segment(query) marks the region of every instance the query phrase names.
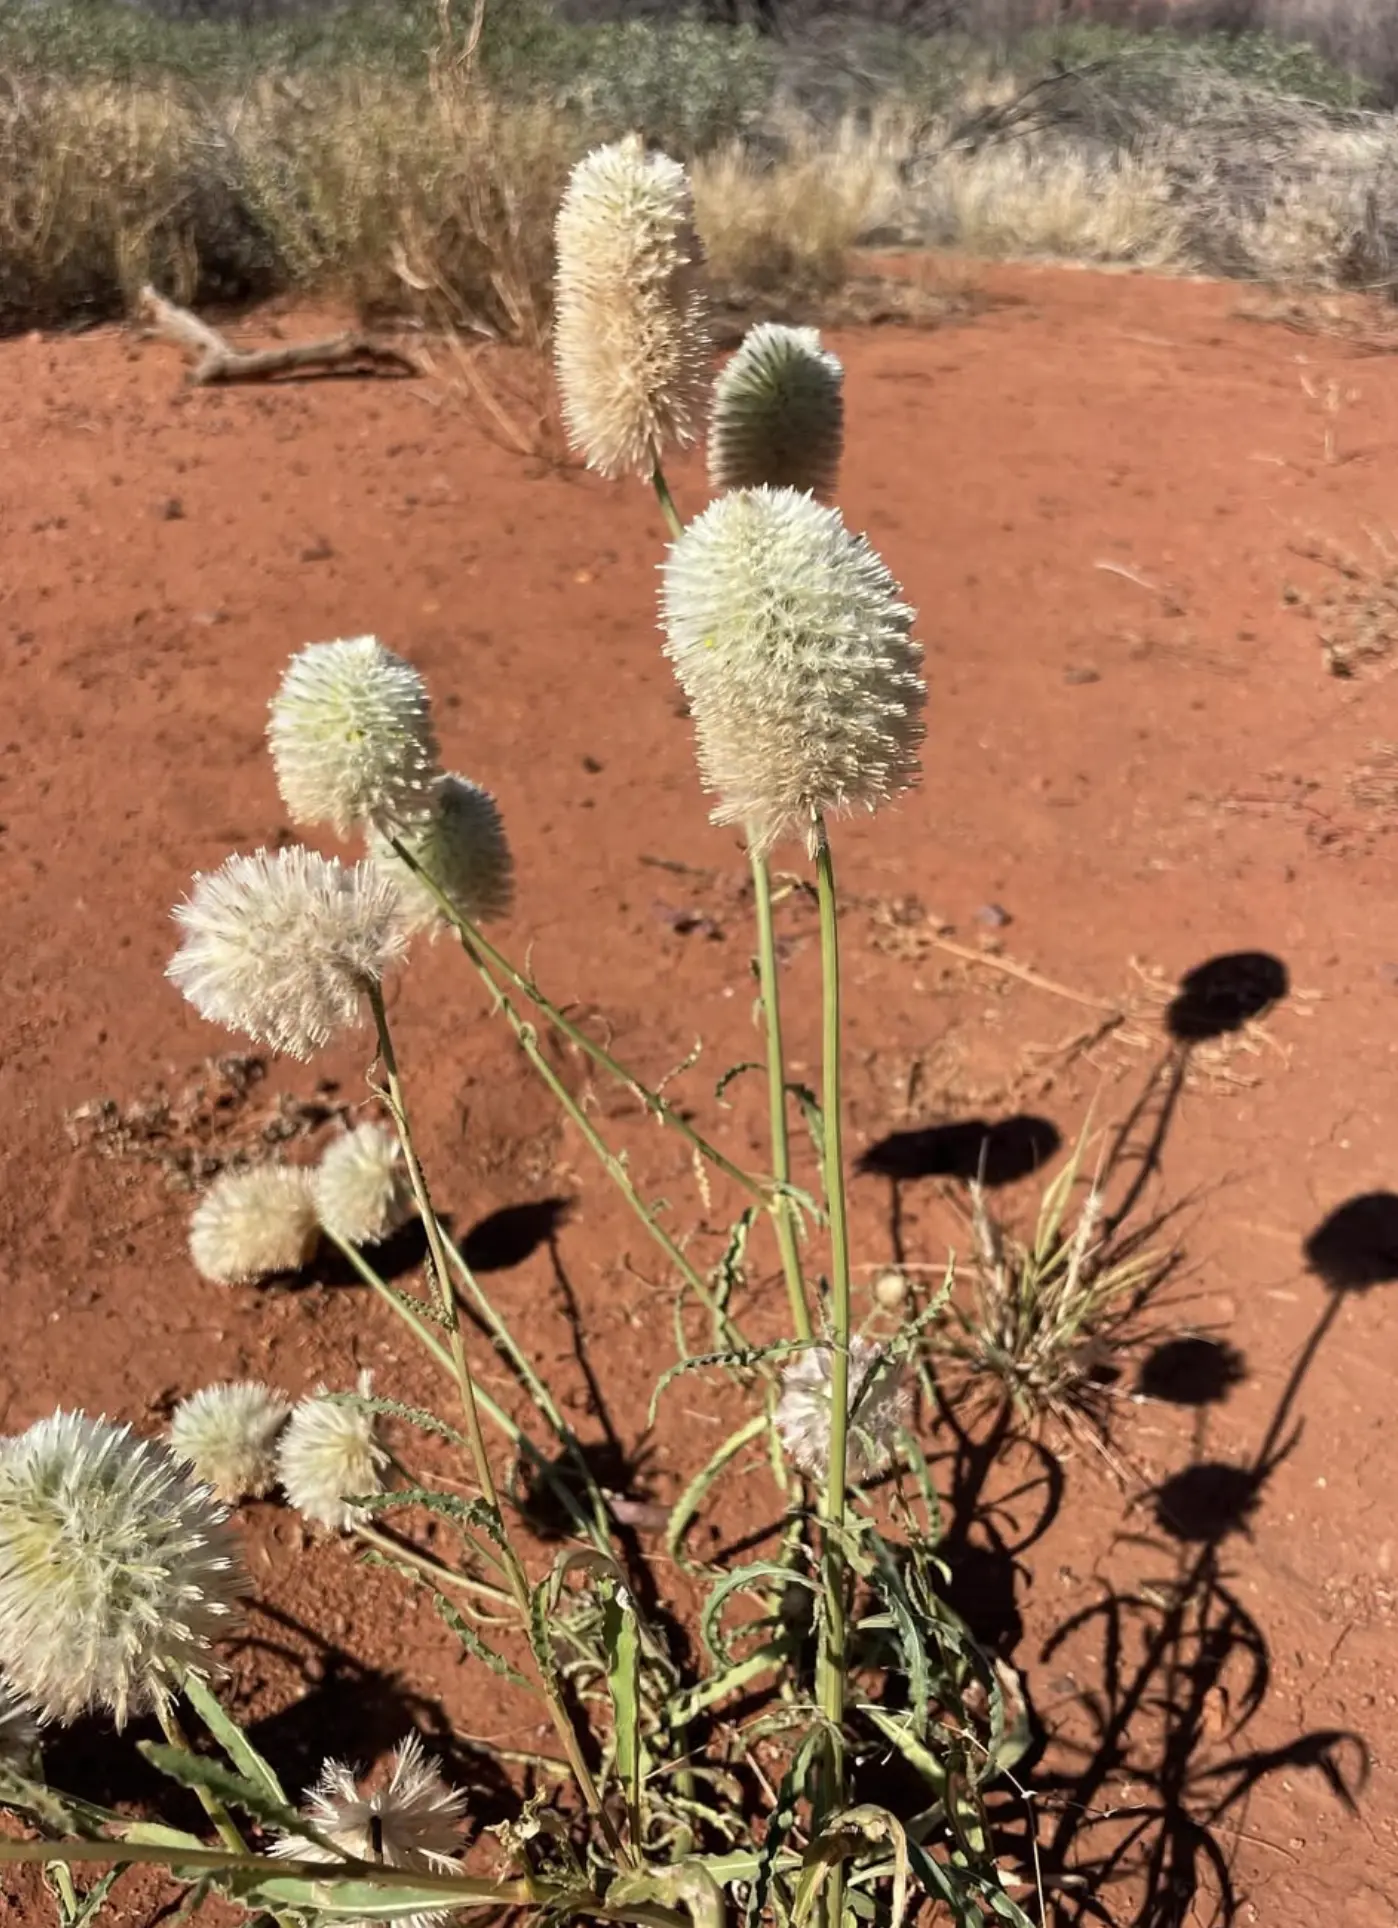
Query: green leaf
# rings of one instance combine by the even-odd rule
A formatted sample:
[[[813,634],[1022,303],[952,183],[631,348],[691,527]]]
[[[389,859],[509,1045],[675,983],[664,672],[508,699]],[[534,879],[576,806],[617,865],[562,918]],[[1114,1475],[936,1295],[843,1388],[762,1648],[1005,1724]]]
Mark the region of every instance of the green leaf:
[[[532,1693],[538,1692],[537,1686],[516,1670],[498,1653],[486,1643],[454,1605],[442,1593],[434,1593],[433,1601],[441,1617],[471,1655],[480,1660],[498,1676]]]
[[[429,1411],[404,1404],[391,1398],[346,1391],[322,1395],[327,1403],[340,1404],[370,1413],[399,1419],[425,1432],[443,1439],[465,1451],[469,1451],[469,1442],[463,1434]]]
[[[284,1806],[290,1806],[287,1795],[272,1767],[252,1744],[244,1732],[220,1704],[208,1685],[196,1675],[188,1674],[183,1684],[183,1693],[211,1734],[223,1748],[235,1770],[251,1784],[259,1786],[268,1798]]]
[[[196,1790],[202,1789],[246,1813],[260,1823],[302,1834],[306,1832],[305,1820],[286,1801],[271,1798],[259,1783],[223,1767],[214,1761],[177,1748],[150,1741],[138,1742],[138,1751],[160,1771],[181,1785]]]
[[[697,1515],[710,1489],[725,1466],[749,1443],[762,1436],[769,1424],[766,1411],[754,1415],[724,1441],[686,1487],[672,1507],[667,1524],[665,1543],[667,1553],[686,1571],[697,1570],[684,1553],[684,1543],[690,1524]]]
[[[725,1070],[715,1086],[715,1097],[718,1102],[723,1103],[727,1089],[737,1078],[749,1072],[760,1072],[765,1070],[765,1066],[757,1061],[743,1061]]]
[[[724,1909],[722,1891],[710,1872],[700,1861],[691,1859],[669,1868],[654,1868],[646,1871],[619,1875],[607,1891],[608,1908],[615,1906],[623,1908],[629,1903],[655,1900],[672,1907],[679,1906],[687,1910],[696,1928],[724,1928]]]
[[[449,1519],[458,1525],[482,1531],[503,1549],[508,1545],[499,1511],[478,1498],[467,1499],[426,1488],[418,1487],[365,1496],[356,1496],[346,1503],[370,1512],[383,1512],[415,1507]]]
[[[126,1843],[161,1846],[181,1850],[202,1850],[205,1844],[200,1838],[181,1830],[158,1823],[141,1821],[133,1823],[124,1829],[121,1838]]]
[[[745,1928],[759,1928],[776,1873],[779,1857],[798,1819],[800,1798],[804,1789],[819,1736],[812,1732],[800,1745],[779,1787],[775,1807],[768,1823],[755,1874],[750,1886],[744,1912]]]
[[[648,1426],[653,1426],[661,1397],[675,1379],[690,1372],[714,1366],[742,1369],[759,1364],[765,1360],[809,1348],[810,1341],[782,1341],[766,1346],[720,1350],[685,1356],[664,1371],[658,1381],[652,1395],[648,1417]]]
[[[43,1828],[55,1835],[99,1836],[106,1828],[121,1826],[123,1818],[114,1812],[65,1795],[25,1776],[8,1764],[0,1763],[0,1807],[12,1808],[30,1815]]]
[[[624,1587],[615,1584],[608,1592],[603,1609],[603,1635],[606,1651],[608,1684],[613,1707],[616,1770],[624,1788],[631,1820],[631,1840],[639,1844],[643,1837],[641,1795],[644,1750],[640,1727],[640,1652],[637,1608]]]
[[[123,1871],[120,1867],[108,1871],[84,1894],[78,1896],[76,1908],[70,1910],[64,1898],[64,1890],[53,1871],[65,1864],[56,1862],[46,1865],[42,1871],[45,1883],[57,1906],[60,1928],[89,1928],[98,1921],[100,1912]]]
[[[715,1302],[721,1311],[726,1312],[735,1289],[743,1281],[746,1250],[751,1229],[758,1216],[760,1207],[750,1205],[742,1213],[732,1228],[727,1245],[716,1269],[714,1294]]]
[[[822,1169],[825,1161],[825,1128],[822,1108],[813,1090],[802,1082],[788,1082],[786,1089],[789,1095],[795,1098]]]
[[[802,1928],[832,1867],[856,1854],[860,1848],[877,1840],[888,1840],[894,1852],[891,1928],[900,1928],[906,1911],[909,1884],[910,1850],[903,1826],[889,1811],[873,1804],[862,1804],[833,1816],[822,1833],[808,1847],[793,1906],[792,1917],[795,1928]]]
[[[747,1592],[761,1598],[764,1591],[762,1582],[772,1583],[765,1591],[769,1594],[774,1589],[782,1594],[792,1584],[804,1587],[818,1597],[821,1591],[819,1584],[811,1578],[787,1566],[772,1562],[760,1562],[728,1571],[713,1587],[705,1604],[701,1620],[701,1632],[706,1648],[721,1667],[734,1665],[734,1658],[723,1639],[719,1622],[723,1606],[736,1593]],[[759,1630],[750,1626],[742,1630],[750,1632]]]

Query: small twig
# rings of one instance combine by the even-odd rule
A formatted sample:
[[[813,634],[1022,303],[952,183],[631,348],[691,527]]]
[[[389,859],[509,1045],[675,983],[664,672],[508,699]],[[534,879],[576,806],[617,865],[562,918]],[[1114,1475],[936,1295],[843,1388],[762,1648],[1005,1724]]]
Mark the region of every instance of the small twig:
[[[1125,1015],[1116,1005],[1088,994],[1076,991],[1011,960],[980,952],[938,936],[931,936],[927,940],[930,944],[963,960],[1020,980],[1034,987],[1067,1000],[1108,1014],[1114,1022],[1120,1022]]]
[[[137,316],[156,337],[172,342],[195,358],[187,378],[193,385],[270,380],[286,374],[359,366],[401,376],[417,376],[422,371],[407,353],[352,331],[331,338],[254,351],[237,350],[213,328],[148,285],[142,288],[137,305]]]

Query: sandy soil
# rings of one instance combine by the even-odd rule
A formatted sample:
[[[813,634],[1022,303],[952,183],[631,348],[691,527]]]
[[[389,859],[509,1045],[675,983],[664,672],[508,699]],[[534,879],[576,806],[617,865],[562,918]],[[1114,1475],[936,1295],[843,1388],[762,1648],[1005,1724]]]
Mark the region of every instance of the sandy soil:
[[[1212,1390],[1192,1368],[1139,1397],[1141,1353],[1116,1361],[1115,1471],[1083,1448],[985,1467],[933,1424],[959,1604],[1023,1671],[1045,1742],[1030,1768],[1050,1874],[1087,1873],[1053,1892],[1060,1921],[1384,1925],[1398,1919],[1398,1702],[1394,1679],[1398,1203],[1393,1144],[1398,962],[1398,594],[1383,590],[1398,427],[1398,362],[1348,341],[1244,317],[1239,289],[1043,271],[990,276],[987,310],[932,334],[880,330],[831,340],[847,363],[850,437],[842,499],[920,606],[932,699],[924,787],[900,809],[840,833],[847,945],[855,1218],[862,1280],[896,1256],[936,1269],[966,1233],[955,1204],[968,1138],[934,1127],[1032,1117],[1031,1150],[1134,1119],[1117,1193],[1160,1125],[1135,1215],[1174,1205],[1185,1256],[1148,1337],[1208,1334],[1237,1349],[1237,1384]],[[331,1272],[259,1293],[204,1284],[185,1257],[181,1155],[317,1126],[317,1106],[363,1100],[367,1044],[211,1097],[206,1062],[238,1047],[201,1023],[164,980],[173,905],[195,869],[288,835],[261,740],[265,706],[292,648],[371,629],[420,665],[435,691],[447,758],[500,794],[520,864],[520,899],[505,940],[653,1079],[704,1047],[675,1089],[742,1154],[760,1155],[762,1094],[746,1079],[720,1114],[713,1082],[753,1050],[742,851],[708,824],[653,610],[661,528],[646,496],[502,450],[458,399],[431,383],[348,382],[190,393],[170,351],[103,332],[0,346],[0,640],[5,662],[0,784],[3,1426],[17,1430],[63,1402],[156,1428],[174,1397],[219,1377],[261,1374],[294,1392],[371,1365],[381,1389],[420,1399],[431,1386],[387,1313]],[[673,1354],[670,1283],[444,942],[394,990],[393,1019],[439,1194],[585,1436],[615,1445],[621,1482],[664,1502],[722,1436],[716,1392],[687,1379],[643,1443],[649,1389]],[[454,1654],[430,1609],[271,1505],[247,1509],[259,1604],[235,1661],[237,1694],[291,1781],[330,1751],[371,1759],[414,1721],[507,1748],[540,1747],[535,1714]],[[795,1075],[816,1073],[814,918],[798,890],[780,910]],[[700,1213],[683,1150],[601,1091],[597,1116],[678,1215]],[[94,1727],[54,1745],[52,1777],[100,1796],[148,1788]],[[1230,953],[1257,954],[1242,1005],[1175,998],[1185,972]],[[165,1090],[176,1120],[115,1157],[104,1100],[127,1112]],[[720,1536],[764,1525],[775,1505],[755,1466],[719,1509]],[[1035,1194],[1018,1128],[1001,1133],[1000,1209],[1022,1219]],[[755,1331],[780,1331],[782,1294],[765,1244],[745,1303]],[[484,1821],[497,1817],[501,1770],[462,1759]],[[1162,1586],[1184,1569],[1201,1583],[1188,1613],[1169,1613]],[[713,1252],[731,1200],[714,1196],[702,1249]],[[7,1920],[39,1919],[32,1891],[15,1889]],[[682,502],[701,500],[694,464],[676,475]]]

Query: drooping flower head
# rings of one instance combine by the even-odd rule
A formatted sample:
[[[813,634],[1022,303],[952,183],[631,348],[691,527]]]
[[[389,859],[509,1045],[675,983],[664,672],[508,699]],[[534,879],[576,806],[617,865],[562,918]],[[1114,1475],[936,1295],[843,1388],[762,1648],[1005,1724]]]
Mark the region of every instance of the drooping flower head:
[[[231,857],[215,872],[196,875],[190,897],[172,913],[186,934],[166,973],[204,1017],[300,1058],[307,1058],[333,1035],[358,1023],[363,994],[402,954],[407,941],[392,880],[367,861],[349,867],[298,845]]]
[[[899,588],[869,542],[848,532],[838,512],[792,490],[762,488],[732,492],[717,499],[673,544],[663,568],[662,610],[670,657],[694,717],[702,781],[718,798],[713,821],[744,826],[753,849],[763,854],[784,837],[801,836],[814,851],[818,818],[858,807],[873,810],[915,782],[925,699],[920,647],[910,636],[914,612],[899,600]]]
[[[433,793],[430,816],[400,833],[403,844],[461,914],[479,926],[508,913],[513,899],[513,861],[498,804],[489,791],[459,775],[449,773],[440,779]],[[436,897],[423,880],[395,852],[388,838],[375,832],[370,838],[374,856],[399,888],[405,922],[412,932],[446,922]]]
[[[848,1479],[859,1484],[883,1470],[892,1455],[898,1432],[906,1420],[907,1392],[900,1364],[876,1343],[857,1336],[850,1341],[849,1374],[849,1414],[846,1460]],[[782,1393],[775,1411],[775,1425],[791,1459],[803,1473],[814,1480],[824,1480],[830,1466],[833,1351],[829,1345],[819,1345],[799,1352],[782,1371]]]
[[[715,492],[761,486],[788,487],[824,498],[834,491],[843,445],[843,368],[837,357],[822,348],[817,330],[764,322],[752,328],[718,377],[714,387],[708,450],[709,478]]]
[[[267,1494],[277,1478],[276,1443],[291,1410],[290,1401],[258,1381],[213,1384],[185,1398],[173,1409],[167,1442],[173,1455],[191,1468],[196,1479],[209,1486],[218,1500],[230,1504]]]
[[[346,1503],[354,1498],[372,1496],[383,1490],[381,1470],[389,1457],[377,1438],[373,1413],[324,1396],[327,1390],[323,1385],[318,1393],[297,1403],[281,1437],[278,1449],[278,1476],[290,1504],[310,1522],[333,1531],[349,1531],[363,1518],[363,1511]],[[367,1372],[360,1375],[359,1392],[367,1397],[372,1380]]]
[[[224,1510],[163,1446],[141,1440],[129,1429],[77,1413],[57,1412],[8,1444],[0,1460],[0,1669],[45,1717],[71,1721],[86,1711],[107,1710],[117,1724],[170,1698],[189,1670],[201,1675],[212,1671],[210,1644],[229,1630],[236,1603],[248,1586]]]
[[[378,1244],[400,1227],[412,1212],[412,1196],[397,1135],[368,1120],[332,1141],[311,1176],[311,1191],[320,1226],[339,1239],[356,1246]]]
[[[467,1810],[467,1796],[447,1785],[415,1734],[407,1737],[393,1753],[390,1779],[385,1786],[369,1794],[362,1793],[352,1769],[336,1760],[325,1761],[319,1781],[308,1793],[303,1811],[305,1821],[343,1853],[364,1860],[377,1860],[394,1869],[418,1872],[450,1872],[461,1844],[459,1829]],[[275,1855],[311,1862],[332,1861],[331,1850],[289,1831],[275,1839],[272,1850]],[[429,1928],[451,1911],[430,1911],[392,1917],[398,1928]]]
[[[555,337],[557,370],[569,438],[591,467],[606,477],[647,476],[666,447],[694,442],[701,423],[710,347],[706,304],[699,285],[700,248],[694,231],[690,186],[683,166],[662,154],[647,154],[638,134],[590,152],[574,169],[556,221],[557,272]]]
[[[189,1224],[189,1250],[196,1268],[205,1279],[227,1286],[298,1271],[313,1256],[320,1233],[308,1174],[304,1169],[279,1163],[269,1163],[244,1171],[226,1171],[215,1178],[195,1208]]]
[[[360,823],[410,823],[423,814],[438,770],[438,751],[426,686],[416,670],[370,635],[306,646],[294,656],[271,706],[267,734],[280,792],[293,821],[302,825],[328,823],[344,836]]]

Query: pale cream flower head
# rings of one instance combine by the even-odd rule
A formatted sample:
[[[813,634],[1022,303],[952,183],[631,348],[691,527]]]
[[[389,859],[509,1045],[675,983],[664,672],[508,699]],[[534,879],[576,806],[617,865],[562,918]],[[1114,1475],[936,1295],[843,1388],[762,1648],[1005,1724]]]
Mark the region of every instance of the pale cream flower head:
[[[267,734],[280,792],[293,821],[302,825],[326,823],[345,836],[359,823],[392,824],[413,822],[424,813],[438,770],[438,752],[427,689],[418,671],[370,635],[306,646],[293,657],[270,708]]]
[[[888,1464],[907,1416],[908,1394],[901,1365],[877,1343],[855,1336],[849,1344],[849,1413],[846,1460],[849,1482],[859,1484],[881,1472]],[[799,1352],[781,1371],[782,1392],[774,1416],[776,1428],[791,1459],[808,1478],[823,1481],[830,1467],[833,1351],[829,1345],[818,1345]]]
[[[46,1718],[71,1721],[87,1711],[106,1710],[117,1723],[171,1699],[187,1672],[213,1672],[210,1644],[228,1631],[247,1582],[223,1509],[164,1446],[141,1440],[128,1428],[73,1412],[57,1412],[8,1443],[0,1461],[0,1665],[12,1686]]]
[[[789,487],[825,498],[834,491],[843,447],[843,368],[837,357],[822,348],[817,330],[764,322],[752,328],[718,377],[714,387],[708,449],[709,478],[715,492],[760,486]]]
[[[279,1163],[270,1163],[242,1171],[226,1171],[215,1178],[192,1212],[188,1237],[190,1255],[199,1274],[212,1282],[227,1285],[252,1282],[279,1274],[297,1272],[313,1255],[320,1236],[308,1172],[301,1168]]]
[[[173,913],[185,936],[166,973],[204,1017],[296,1057],[307,1058],[337,1033],[359,1023],[363,994],[402,956],[407,940],[394,883],[369,861],[348,866],[300,846],[229,857],[216,872],[196,875],[191,894]]]
[[[290,1401],[260,1382],[246,1381],[208,1386],[180,1401],[172,1413],[168,1435],[169,1448],[220,1501],[232,1505],[246,1498],[260,1498],[272,1489],[277,1477],[276,1445],[291,1410]]]
[[[479,926],[508,914],[513,900],[513,860],[498,804],[489,791],[459,775],[449,772],[435,785],[428,817],[399,833],[404,846],[460,914]],[[443,926],[446,921],[437,898],[424,880],[401,859],[384,834],[371,833],[370,846],[376,860],[399,888],[405,924],[412,931]]]
[[[355,1498],[374,1496],[383,1490],[381,1471],[389,1457],[377,1437],[374,1413],[325,1396],[327,1388],[322,1385],[317,1393],[296,1404],[278,1446],[278,1476],[289,1503],[309,1521],[332,1532],[349,1531],[364,1518],[364,1511],[346,1503]],[[360,1375],[359,1394],[369,1396],[372,1376],[366,1371]]]
[[[353,1246],[377,1245],[404,1224],[413,1211],[412,1196],[399,1140],[394,1133],[369,1120],[333,1139],[311,1176],[311,1192],[320,1225],[329,1233]]]
[[[568,436],[590,467],[606,477],[647,476],[670,445],[685,446],[697,439],[702,418],[711,344],[707,305],[699,281],[701,252],[694,228],[690,185],[683,166],[661,153],[647,154],[638,134],[589,153],[573,170],[556,222],[557,264],[555,346],[557,370]]]
[[[901,601],[898,586],[868,541],[848,532],[837,510],[824,507],[807,494],[764,487],[721,495],[675,542],[663,567],[662,611],[670,656],[694,718],[702,781],[718,798],[714,822],[741,825],[759,855],[786,837],[802,837],[814,854],[820,818],[859,808],[873,810],[916,782],[923,725],[922,649],[910,636],[914,612]]]

